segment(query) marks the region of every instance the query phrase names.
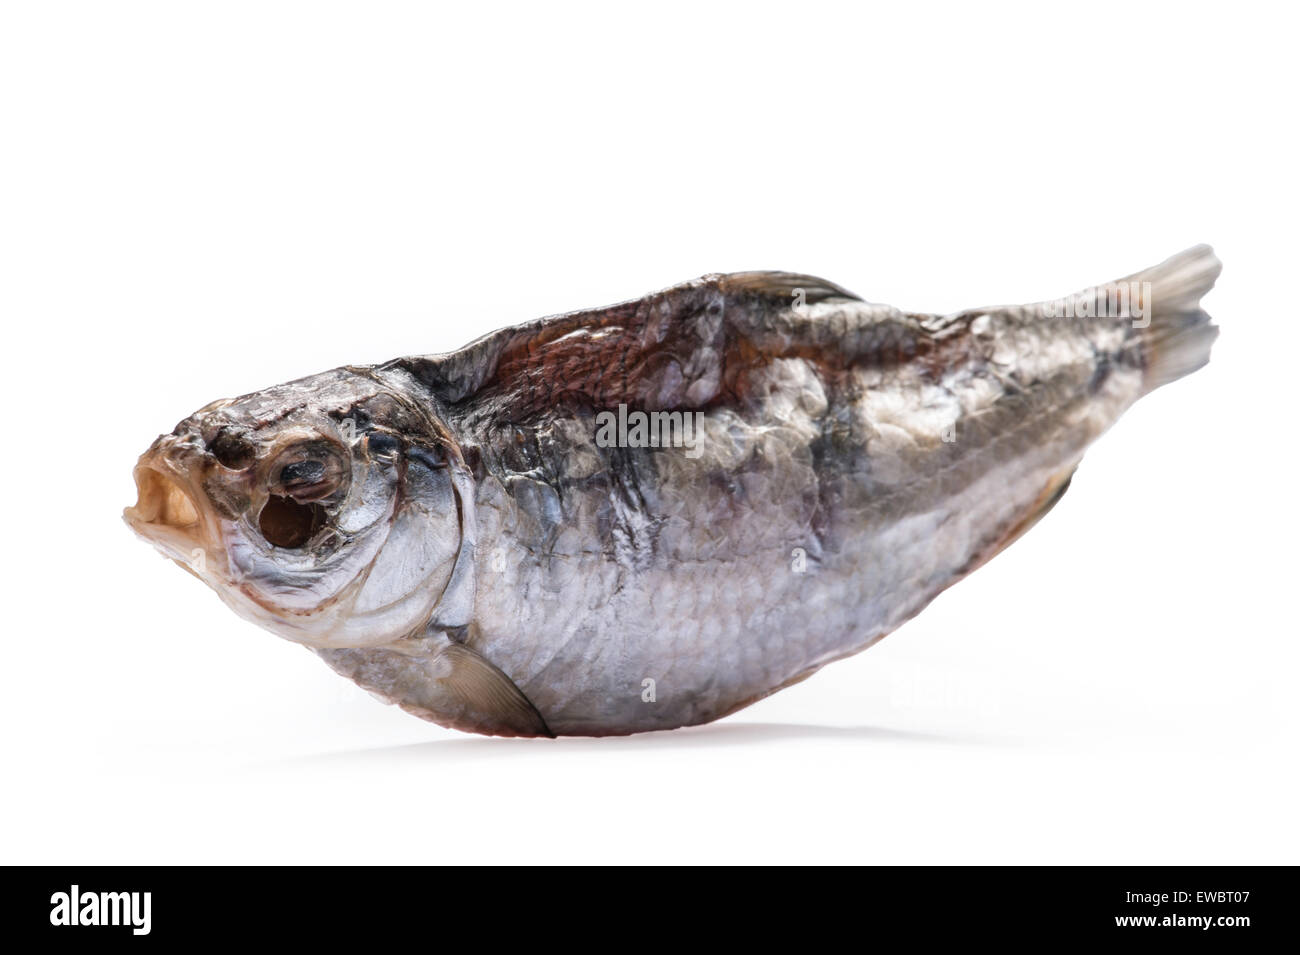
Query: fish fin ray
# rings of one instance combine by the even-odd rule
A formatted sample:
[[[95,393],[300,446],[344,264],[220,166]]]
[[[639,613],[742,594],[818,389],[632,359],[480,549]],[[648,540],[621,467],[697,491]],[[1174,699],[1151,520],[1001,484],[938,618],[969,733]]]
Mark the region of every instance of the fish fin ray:
[[[473,649],[461,644],[452,644],[439,653],[439,665],[448,669],[447,676],[440,678],[450,691],[467,709],[488,715],[512,735],[554,737],[544,719],[532,703],[506,674]]]
[[[1068,489],[1077,468],[1076,464],[1059,472],[1048,481],[1039,496],[1018,520],[1006,529],[988,545],[979,550],[955,578],[953,582],[966,576],[986,563],[1021,537],[1058,504]]]
[[[859,296],[827,280],[806,274],[777,271],[752,271],[726,274],[717,277],[718,286],[727,292],[747,292],[780,300],[784,304],[788,304],[801,291],[804,303],[815,303],[832,299],[840,299],[850,301],[863,301]]]
[[[508,675],[470,647],[453,642],[442,634],[435,637],[403,640],[387,646],[363,648],[320,649],[315,651],[330,667],[368,691],[414,715],[457,730],[509,737],[554,736],[541,714]]]
[[[1190,374],[1209,362],[1211,348],[1218,335],[1218,329],[1200,306],[1200,299],[1212,289],[1223,267],[1209,245],[1199,245],[1176,255],[1162,263],[1120,281],[1150,284],[1149,300],[1145,303],[1149,318],[1149,324],[1137,329],[1144,370],[1144,387],[1148,392]]]

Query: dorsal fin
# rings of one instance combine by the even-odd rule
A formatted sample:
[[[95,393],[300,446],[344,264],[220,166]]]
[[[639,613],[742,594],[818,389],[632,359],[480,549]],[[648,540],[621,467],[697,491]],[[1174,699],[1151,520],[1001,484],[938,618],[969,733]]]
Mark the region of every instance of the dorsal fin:
[[[815,303],[831,299],[862,301],[859,296],[831,282],[812,275],[779,271],[753,271],[724,274],[716,277],[718,285],[726,292],[746,292],[781,299],[788,303],[795,298],[795,292],[802,290],[805,303]]]

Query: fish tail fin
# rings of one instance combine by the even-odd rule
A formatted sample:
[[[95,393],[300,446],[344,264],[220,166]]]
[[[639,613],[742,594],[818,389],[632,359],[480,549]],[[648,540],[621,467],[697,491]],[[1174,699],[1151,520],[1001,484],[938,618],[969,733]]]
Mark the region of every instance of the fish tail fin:
[[[1221,264],[1208,245],[1198,245],[1180,253],[1157,265],[1122,280],[1119,284],[1128,283],[1140,292],[1144,315],[1134,321],[1144,369],[1145,393],[1199,370],[1209,361],[1211,348],[1218,335],[1218,329],[1200,306],[1200,299],[1212,289],[1221,270]]]

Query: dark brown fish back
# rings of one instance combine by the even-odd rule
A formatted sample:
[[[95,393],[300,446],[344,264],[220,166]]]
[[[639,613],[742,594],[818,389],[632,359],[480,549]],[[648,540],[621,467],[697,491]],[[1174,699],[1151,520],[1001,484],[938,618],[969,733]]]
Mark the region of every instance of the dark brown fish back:
[[[870,305],[837,285],[812,276],[783,272],[749,272],[707,276],[625,303],[550,317],[495,332],[451,353],[399,359],[380,368],[406,370],[453,413],[457,406],[487,409],[499,420],[523,421],[556,406],[574,404],[600,409],[622,405],[645,410],[693,410],[736,397],[735,387],[745,370],[774,359],[800,357],[833,372],[863,362],[902,363],[935,350],[926,323],[935,317],[910,315],[888,306]],[[814,314],[809,306],[824,306]]]

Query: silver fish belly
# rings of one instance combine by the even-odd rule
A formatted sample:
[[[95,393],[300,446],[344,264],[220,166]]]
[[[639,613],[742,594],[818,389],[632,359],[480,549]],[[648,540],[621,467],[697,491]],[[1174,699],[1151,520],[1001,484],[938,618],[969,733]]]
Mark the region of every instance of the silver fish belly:
[[[129,524],[182,563],[188,546],[209,555],[197,573],[239,613],[314,650],[335,670],[415,714],[456,728],[500,735],[614,735],[703,723],[726,715],[874,643],[1017,537],[1060,498],[1086,447],[1142,395],[1205,364],[1216,331],[1198,305],[1220,270],[1210,249],[1199,246],[1142,273],[1053,302],[924,316],[868,303],[822,279],[779,272],[708,276],[628,303],[505,328],[454,353],[344,369],[208,407],[156,442],[136,469],[141,501],[126,513]]]

